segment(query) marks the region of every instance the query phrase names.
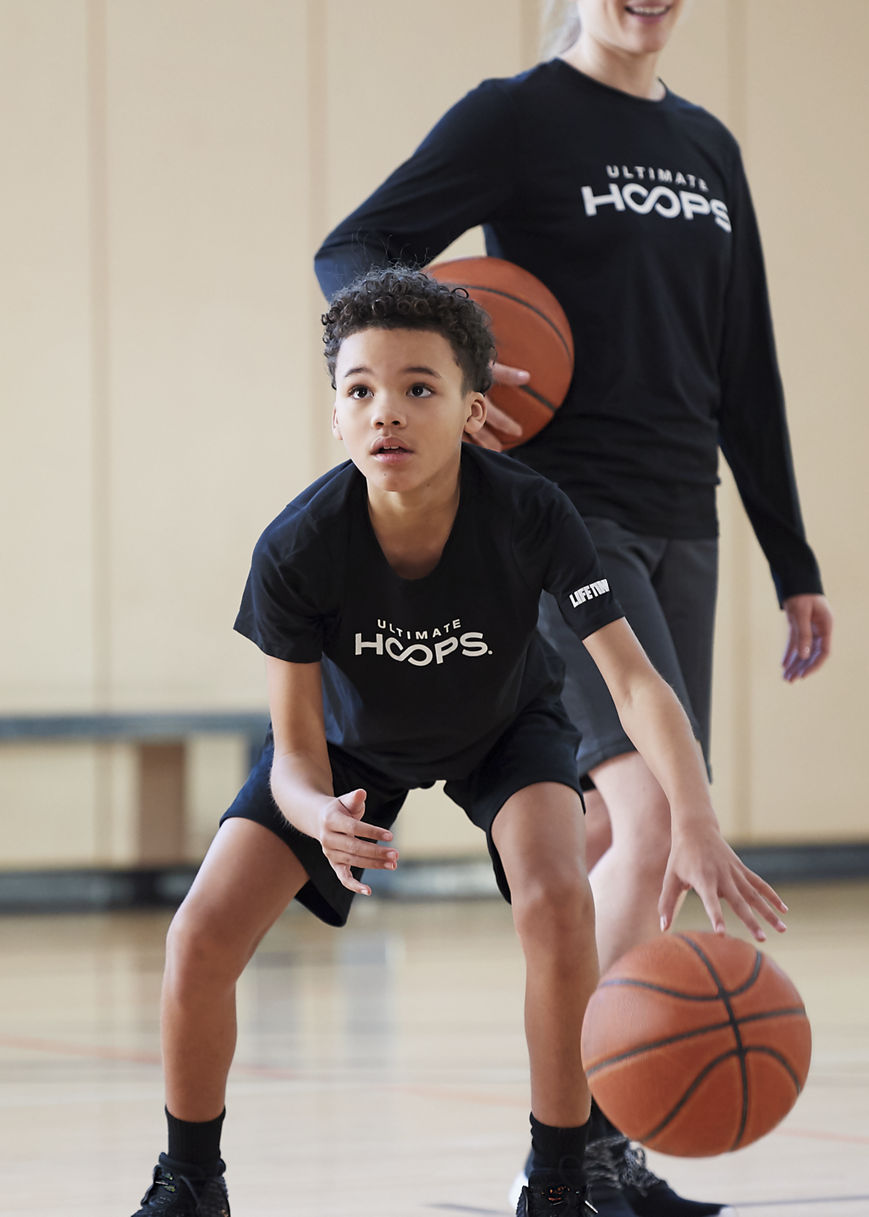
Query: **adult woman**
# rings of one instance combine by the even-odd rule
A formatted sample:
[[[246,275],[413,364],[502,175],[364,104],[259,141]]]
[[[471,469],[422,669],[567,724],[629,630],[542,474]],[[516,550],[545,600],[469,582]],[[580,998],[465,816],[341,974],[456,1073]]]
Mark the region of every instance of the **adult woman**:
[[[667,90],[657,76],[658,60],[684,7],[683,0],[628,4],[621,0],[580,0],[570,8],[579,29],[561,55],[509,80],[484,81],[446,114],[409,160],[327,238],[317,256],[317,275],[328,294],[358,270],[396,258],[427,263],[463,231],[482,223],[489,253],[517,262],[541,278],[559,298],[571,322],[577,351],[576,374],[567,400],[548,428],[514,454],[562,485],[586,519],[611,583],[644,647],[687,709],[703,752],[708,756],[711,657],[717,559],[715,494],[719,446],[729,463],[771,572],[790,630],[782,669],[788,681],[815,671],[828,655],[832,619],[803,529],[790,452],[757,228],[737,144],[717,119]],[[659,932],[657,900],[669,842],[669,808],[656,781],[621,732],[610,700],[581,653],[563,633],[550,602],[542,603],[541,625],[567,663],[566,705],[582,731],[579,768],[596,790],[588,797],[589,820],[607,817],[613,838],[592,872],[602,969],[632,945]],[[600,1146],[602,1167],[620,1178],[634,1211],[646,1217],[718,1214],[720,1206],[689,1203],[642,1171],[630,1147],[610,1136]],[[516,369],[497,369],[501,379],[522,379]]]

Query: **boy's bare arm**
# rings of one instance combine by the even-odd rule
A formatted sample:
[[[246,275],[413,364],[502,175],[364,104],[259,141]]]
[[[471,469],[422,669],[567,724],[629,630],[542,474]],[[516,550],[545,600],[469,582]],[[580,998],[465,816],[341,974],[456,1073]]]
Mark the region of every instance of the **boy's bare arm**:
[[[712,803],[703,760],[689,722],[675,694],[655,670],[626,621],[622,619],[600,629],[584,640],[609,689],[624,729],[664,791],[671,808],[671,850],[659,905],[663,929],[671,925],[680,894],[691,886],[697,892],[717,933],[725,929],[720,899],[725,899],[758,940],[765,938],[756,913],[781,932],[786,928],[777,914],[787,909],[773,889],[744,865],[722,837]]]
[[[326,856],[344,886],[361,894],[370,894],[370,888],[352,876],[351,867],[394,869],[398,858],[397,850],[382,847],[393,839],[388,830],[361,822],[365,811],[365,790],[334,794],[324,725],[320,663],[292,663],[267,656],[267,680],[270,710],[275,746],[271,777],[272,792],[278,807],[291,824],[305,834],[319,840]]]

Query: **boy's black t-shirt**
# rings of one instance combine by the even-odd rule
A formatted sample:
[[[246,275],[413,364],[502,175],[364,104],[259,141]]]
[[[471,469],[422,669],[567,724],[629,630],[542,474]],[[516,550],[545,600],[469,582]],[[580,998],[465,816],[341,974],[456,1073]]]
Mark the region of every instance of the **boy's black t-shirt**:
[[[506,457],[465,445],[462,453],[460,505],[438,566],[422,579],[399,578],[386,561],[369,520],[366,481],[349,460],[324,475],[288,505],[259,538],[235,628],[273,657],[292,662],[321,662],[327,740],[409,785],[467,776],[517,714],[536,697],[559,696],[564,665],[535,629],[541,591],[554,594],[569,625],[581,639],[623,615],[600,568],[588,531],[567,497],[551,482]]]
[[[713,537],[717,531],[715,497],[719,444],[730,465],[780,596],[821,590],[817,565],[804,535],[791,458],[758,230],[738,147],[728,130],[708,112],[670,92],[656,103],[602,85],[555,58],[515,77],[485,81],[450,109],[406,162],[326,239],[315,260],[321,285],[329,295],[360,271],[397,259],[425,266],[467,229],[483,224],[488,254],[514,261],[540,278],[557,295],[570,321],[576,348],[575,376],[566,401],[544,432],[513,454],[560,484],[584,516],[605,516],[642,533],[673,537]]]

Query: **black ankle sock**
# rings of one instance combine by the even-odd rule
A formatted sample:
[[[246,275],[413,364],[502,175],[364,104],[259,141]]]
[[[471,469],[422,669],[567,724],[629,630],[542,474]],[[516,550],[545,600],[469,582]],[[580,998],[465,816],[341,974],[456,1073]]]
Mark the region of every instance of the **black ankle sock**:
[[[165,1111],[168,1128],[168,1156],[173,1162],[199,1166],[210,1166],[217,1163],[220,1158],[220,1139],[225,1110],[215,1119],[202,1122],[192,1122],[181,1120],[173,1116],[166,1107]]]
[[[602,1111],[594,1100],[592,1100],[591,1115],[589,1125],[589,1140],[593,1141],[622,1135],[617,1128]]]
[[[581,1173],[589,1129],[589,1121],[579,1126],[563,1128],[546,1125],[536,1119],[532,1112],[530,1118],[532,1141],[532,1159],[530,1165],[533,1170],[547,1169]]]

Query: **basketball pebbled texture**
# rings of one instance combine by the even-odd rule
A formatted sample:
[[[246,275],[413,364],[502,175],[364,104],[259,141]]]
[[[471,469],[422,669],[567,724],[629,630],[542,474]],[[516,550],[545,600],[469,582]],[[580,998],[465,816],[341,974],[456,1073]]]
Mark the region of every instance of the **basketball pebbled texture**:
[[[678,1156],[710,1156],[748,1146],[774,1128],[793,1106],[807,1078],[811,1054],[811,1029],[799,993],[784,972],[753,945],[726,935],[693,932],[669,933],[629,951],[603,976],[590,1002],[582,1029],[582,1057],[592,1093],[601,1108],[626,1136],[656,1150]]]
[[[494,384],[488,394],[491,401],[522,426],[522,436],[509,436],[492,427],[505,448],[513,447],[532,437],[546,425],[563,402],[573,376],[574,344],[567,317],[553,293],[531,273],[506,260],[487,257],[472,257],[435,263],[426,272],[437,280],[466,287],[470,296],[488,313],[495,341],[498,362],[530,372],[529,384],[519,386]]]

